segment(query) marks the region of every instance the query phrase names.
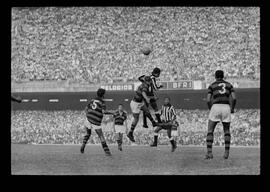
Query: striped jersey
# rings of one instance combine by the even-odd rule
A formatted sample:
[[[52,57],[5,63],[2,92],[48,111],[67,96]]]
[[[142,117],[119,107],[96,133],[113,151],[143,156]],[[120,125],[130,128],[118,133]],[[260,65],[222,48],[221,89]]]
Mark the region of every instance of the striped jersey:
[[[165,122],[169,122],[175,119],[176,117],[176,115],[174,107],[170,104],[168,105],[163,105],[161,109],[161,120]]]
[[[135,92],[134,101],[138,102],[142,102],[144,99],[143,94],[142,96],[142,92],[145,92],[147,96],[148,94],[149,96],[149,89],[150,85],[149,87],[146,83],[143,82],[137,89]]]
[[[212,104],[230,104],[230,96],[233,91],[234,93],[234,89],[231,83],[228,82],[223,80],[217,80],[208,87],[208,93],[212,95]]]
[[[100,126],[103,118],[103,111],[106,108],[105,103],[102,99],[97,97],[97,98],[91,100],[87,105],[85,110],[88,121],[93,124],[96,125]]]
[[[115,125],[123,125],[125,120],[127,119],[127,113],[124,111],[121,112],[118,110],[113,114]]]

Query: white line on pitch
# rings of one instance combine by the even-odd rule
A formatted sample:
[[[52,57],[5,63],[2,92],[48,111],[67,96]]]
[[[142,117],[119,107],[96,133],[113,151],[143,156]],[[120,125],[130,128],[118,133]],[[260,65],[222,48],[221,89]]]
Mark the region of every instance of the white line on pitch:
[[[28,102],[30,100],[26,99],[23,99],[22,102]]]
[[[32,99],[32,102],[38,102],[38,99]]]
[[[57,99],[49,99],[49,102],[59,102],[59,100]]]
[[[113,99],[102,99],[105,101],[113,101]]]
[[[80,102],[87,102],[87,99],[80,99]]]

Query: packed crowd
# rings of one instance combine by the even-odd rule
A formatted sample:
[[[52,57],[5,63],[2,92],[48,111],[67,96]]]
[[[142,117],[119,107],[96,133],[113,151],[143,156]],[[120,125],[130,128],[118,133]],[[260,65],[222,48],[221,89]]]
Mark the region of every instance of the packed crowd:
[[[68,110],[66,111],[12,111],[11,122],[11,139],[12,143],[20,143],[53,144],[81,144],[85,132],[84,128],[85,116],[83,111],[72,111]],[[182,145],[205,145],[206,140],[208,110],[177,110],[177,119],[180,124],[177,142]],[[260,145],[260,110],[256,109],[250,110],[237,110],[235,114],[231,125],[232,145],[249,146]],[[148,129],[142,128],[142,119],[141,119],[134,133],[136,144],[141,145],[148,145],[152,142],[153,136],[153,130],[150,126]],[[104,118],[103,125],[104,134],[108,144],[112,144],[116,143],[112,125],[112,117],[108,115]],[[218,124],[215,131],[214,142],[215,145],[224,145],[222,125]],[[161,131],[159,139],[159,144],[169,144],[167,136],[165,131]],[[88,143],[96,144],[100,142],[97,135],[94,131]],[[127,137],[124,137],[123,144],[130,145],[131,143]],[[132,119],[132,115],[129,115],[127,121],[129,129]]]
[[[164,81],[171,81],[184,79],[203,80],[213,76],[213,72],[220,67],[224,70],[229,78],[243,78],[259,80],[260,76],[260,11],[258,7],[148,7],[72,7],[68,8],[54,7],[34,8],[12,8],[12,18],[11,41],[12,48],[11,65],[11,79],[16,82],[27,81],[52,80],[67,80],[71,82],[104,83],[135,81],[141,74],[149,73],[155,65],[163,70],[160,80]],[[152,53],[148,56],[143,55],[140,51],[144,47],[152,48]]]

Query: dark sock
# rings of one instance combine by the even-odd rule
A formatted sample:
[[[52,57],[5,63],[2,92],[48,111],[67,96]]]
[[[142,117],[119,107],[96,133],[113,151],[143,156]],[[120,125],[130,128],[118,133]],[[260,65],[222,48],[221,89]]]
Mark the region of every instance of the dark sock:
[[[143,125],[147,125],[147,118],[145,112],[143,112]]]
[[[107,146],[106,142],[101,142],[102,147],[105,152],[108,152],[109,150],[108,146]]]
[[[175,141],[172,139],[170,139],[170,142],[172,146],[175,146]]]
[[[212,149],[213,137],[213,133],[207,133],[207,140],[206,138],[207,146],[207,151],[208,153],[212,153]]]
[[[158,123],[161,123],[161,120],[160,115],[161,114],[157,113],[155,115],[157,119]]]
[[[230,149],[230,145],[231,137],[230,133],[226,133],[224,134],[225,146],[225,151],[229,151]]]
[[[83,144],[86,144],[89,139],[91,135],[91,129],[87,129],[87,133],[84,137],[83,140]]]
[[[157,144],[158,139],[158,135],[154,135],[154,144]]]
[[[120,146],[122,144],[121,140],[117,140],[118,145]]]

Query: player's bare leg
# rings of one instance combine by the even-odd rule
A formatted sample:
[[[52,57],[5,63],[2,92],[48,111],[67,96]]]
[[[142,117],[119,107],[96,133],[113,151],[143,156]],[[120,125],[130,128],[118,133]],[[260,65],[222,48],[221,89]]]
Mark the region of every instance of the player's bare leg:
[[[133,137],[133,133],[135,129],[135,127],[136,127],[139,120],[139,113],[133,113],[133,121],[131,125],[131,128],[128,134],[127,135],[128,138],[133,142],[135,142],[134,135]]]
[[[107,144],[104,137],[102,129],[97,129],[95,130],[100,139],[102,147],[104,151],[107,156],[111,156],[111,154]]]
[[[122,142],[123,134],[121,133],[117,133],[116,135],[117,139],[118,148],[121,152],[122,150]]]
[[[89,128],[85,126],[86,132],[86,134],[83,139],[83,143],[80,149],[80,152],[83,153],[84,153],[85,145],[86,147],[87,142],[89,139],[91,135],[91,129],[89,129]]]
[[[213,157],[212,150],[212,146],[214,138],[214,130],[218,122],[216,122],[209,120],[208,125],[208,129],[206,141],[207,143],[207,155],[206,153],[205,159],[212,159]]]
[[[228,159],[229,155],[230,145],[231,138],[230,131],[230,123],[223,122],[222,124],[223,124],[224,135],[225,145],[225,151],[223,157],[224,159]]]
[[[141,111],[142,109],[143,113],[144,111],[147,117],[151,122],[153,127],[156,127],[157,125],[157,123],[156,123],[151,115],[151,114],[149,110],[146,106],[147,105],[145,105],[141,107]]]
[[[159,131],[163,128],[160,126],[158,126],[154,131],[154,140],[152,144],[149,146],[153,147],[157,147],[158,139],[158,135]]]
[[[167,129],[167,134],[171,144],[172,145],[171,152],[174,152],[177,147],[176,143],[172,136],[171,135],[171,129]]]

